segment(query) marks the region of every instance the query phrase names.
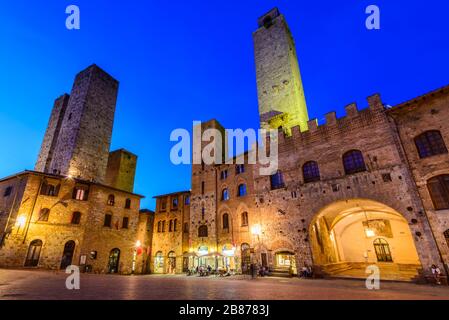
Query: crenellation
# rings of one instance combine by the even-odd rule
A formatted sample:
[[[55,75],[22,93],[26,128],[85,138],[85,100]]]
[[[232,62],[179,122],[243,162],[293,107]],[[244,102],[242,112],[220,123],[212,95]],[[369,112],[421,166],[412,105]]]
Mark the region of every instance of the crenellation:
[[[384,105],[381,98],[380,94],[377,93],[367,97],[368,104],[370,109],[373,110],[380,110],[384,109]]]
[[[358,111],[357,104],[355,103],[351,103],[345,107],[346,116],[350,118],[354,118],[354,117],[358,116]]]
[[[327,113],[325,116],[326,121],[326,125],[331,126],[336,125],[337,121],[337,116],[335,111],[334,111]]]

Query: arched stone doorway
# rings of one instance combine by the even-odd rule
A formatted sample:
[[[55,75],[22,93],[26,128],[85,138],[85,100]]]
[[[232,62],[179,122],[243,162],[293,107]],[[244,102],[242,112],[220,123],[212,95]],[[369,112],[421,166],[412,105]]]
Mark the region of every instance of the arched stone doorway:
[[[170,251],[168,255],[168,259],[167,272],[168,274],[172,274],[176,273],[176,255],[174,251]]]
[[[40,255],[42,248],[42,244],[43,244],[41,240],[37,239],[38,240],[35,240],[30,243],[25,262],[24,266],[27,267],[37,267],[39,262]]]
[[[121,251],[117,248],[115,248],[111,250],[109,257],[108,268],[108,272],[111,273],[118,273],[119,271],[120,252]]]
[[[362,199],[351,199],[335,202],[321,210],[312,221],[309,228],[311,247],[314,265],[318,272],[322,272],[326,275],[359,278],[366,278],[365,270],[368,265],[377,265],[380,269],[381,280],[411,280],[418,275],[418,270],[422,268],[407,220],[397,211],[381,203],[372,200]]]
[[[67,241],[64,247],[64,249],[61,261],[60,269],[65,269],[72,264],[73,257],[75,248],[75,242],[72,240],[68,241]]]

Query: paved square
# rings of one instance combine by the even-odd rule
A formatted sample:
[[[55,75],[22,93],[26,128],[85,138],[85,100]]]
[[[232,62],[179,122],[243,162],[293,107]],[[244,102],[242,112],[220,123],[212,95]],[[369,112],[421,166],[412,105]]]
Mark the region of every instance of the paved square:
[[[266,278],[253,280],[226,278],[210,278],[188,277],[183,275],[171,276],[160,275],[128,276],[81,274],[80,290],[67,290],[65,286],[66,274],[62,272],[16,270],[0,270],[0,299],[46,299],[55,300],[86,299],[90,300],[101,299],[126,299],[130,300],[145,299],[157,300],[174,299],[187,299],[198,300],[211,299],[215,300],[228,299],[342,299],[440,299],[449,300],[449,287],[386,282],[381,283],[381,289],[376,291],[367,290],[364,285],[364,281],[354,280],[310,280],[298,279]]]

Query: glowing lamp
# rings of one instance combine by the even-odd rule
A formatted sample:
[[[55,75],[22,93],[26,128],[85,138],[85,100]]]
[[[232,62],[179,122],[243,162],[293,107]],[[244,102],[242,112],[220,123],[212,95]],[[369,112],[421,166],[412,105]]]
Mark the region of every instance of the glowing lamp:
[[[261,234],[261,226],[258,224],[254,225],[251,228],[251,233],[254,235],[260,236]]]
[[[366,229],[365,232],[367,237],[374,237],[375,235],[375,234],[374,230],[370,229]]]
[[[22,215],[21,217],[20,215],[17,219],[17,226],[19,227],[23,227],[25,225],[26,221],[26,216]]]
[[[141,247],[141,241],[139,240],[137,240],[135,246],[137,247]]]

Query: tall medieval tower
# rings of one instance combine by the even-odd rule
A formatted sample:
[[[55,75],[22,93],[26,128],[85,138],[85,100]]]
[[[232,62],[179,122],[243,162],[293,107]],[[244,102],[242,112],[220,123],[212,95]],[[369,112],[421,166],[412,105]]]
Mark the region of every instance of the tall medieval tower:
[[[118,81],[97,66],[93,65],[79,73],[76,77],[70,96],[65,95],[56,100],[49,123],[35,168],[36,171],[65,175],[70,175],[77,178],[104,183],[107,168],[118,88]]]
[[[288,26],[283,15],[281,15],[277,7],[258,19],[258,28],[253,34],[253,38],[254,44],[260,120],[262,129],[276,129],[283,128],[288,134],[293,126],[300,126],[301,131],[307,131],[307,127],[308,115],[302,82],[297,57],[294,41]]]
[[[201,247],[206,248],[211,252],[211,250],[217,250],[218,237],[217,236],[217,203],[220,199],[219,191],[217,189],[217,181],[218,175],[215,162],[209,165],[203,162],[192,164],[192,181],[190,219],[191,223],[190,228],[190,246],[197,250]],[[203,135],[203,133],[209,129],[214,129],[219,131],[222,137],[225,137],[225,130],[217,120],[214,119],[197,126],[194,130]],[[203,151],[205,147],[211,144],[215,145],[215,150],[222,149],[222,154],[220,156],[222,164],[225,159],[226,151],[224,138],[221,142],[213,139],[210,141],[193,141],[202,147],[198,151]],[[200,138],[195,136],[195,139]]]

